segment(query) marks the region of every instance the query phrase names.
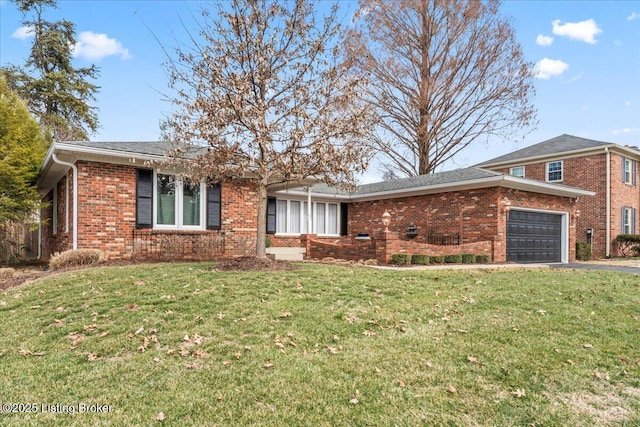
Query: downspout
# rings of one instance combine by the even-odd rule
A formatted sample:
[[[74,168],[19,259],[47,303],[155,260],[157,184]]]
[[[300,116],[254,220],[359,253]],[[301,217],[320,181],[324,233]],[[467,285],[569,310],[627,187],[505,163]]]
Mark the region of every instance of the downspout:
[[[312,234],[312,214],[311,195],[311,185],[307,186],[307,232],[308,234]]]
[[[611,154],[608,147],[605,147],[606,159],[606,234],[605,255],[607,258],[610,257],[611,236],[611,162]]]
[[[61,165],[70,167],[73,171],[73,216],[72,220],[73,224],[73,236],[72,240],[73,244],[72,248],[74,250],[78,249],[78,182],[78,173],[77,168],[75,164],[63,161],[58,158],[55,152],[52,152],[52,158],[54,162]]]

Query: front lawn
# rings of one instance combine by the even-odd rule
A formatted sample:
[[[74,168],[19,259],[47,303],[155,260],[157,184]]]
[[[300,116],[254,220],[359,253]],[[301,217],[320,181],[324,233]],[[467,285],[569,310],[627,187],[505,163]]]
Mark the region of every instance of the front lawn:
[[[0,425],[268,425],[295,426],[376,425],[587,426],[640,424],[640,281],[637,275],[602,272],[527,270],[493,271],[417,271],[401,272],[302,264],[296,270],[260,273],[209,271],[210,264],[155,264],[80,270],[51,277],[31,285],[0,292],[0,401],[5,409],[31,413],[0,413]]]

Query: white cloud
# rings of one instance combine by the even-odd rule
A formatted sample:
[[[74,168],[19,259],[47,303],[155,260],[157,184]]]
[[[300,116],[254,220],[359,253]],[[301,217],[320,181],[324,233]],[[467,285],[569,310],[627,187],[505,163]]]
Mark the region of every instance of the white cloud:
[[[569,68],[568,64],[560,60],[555,60],[547,58],[543,58],[543,59],[537,62],[535,66],[535,77],[541,79],[549,79],[553,76],[558,76],[562,74]]]
[[[623,42],[620,40],[615,40],[614,43],[615,46],[618,47],[623,46]]]
[[[624,104],[624,106],[628,107],[632,105],[631,101],[625,101]]]
[[[628,22],[629,21],[632,21],[640,18],[640,14],[639,14],[634,11],[635,12],[632,12],[630,16],[627,17]]]
[[[33,28],[28,26],[22,26],[17,29],[12,33],[11,37],[19,39],[24,40],[30,37],[33,37]]]
[[[628,134],[640,134],[640,128],[623,128],[625,129],[620,129],[614,130],[611,132],[615,135]]]
[[[548,46],[552,44],[554,40],[553,37],[542,35],[544,34],[539,34],[536,39],[536,43],[541,46]]]
[[[552,31],[554,35],[565,36],[575,40],[577,40],[592,44],[596,43],[595,36],[603,32],[598,26],[594,19],[589,19],[584,21],[573,23],[569,23],[561,24],[561,20],[554,20],[552,23],[553,26]]]
[[[113,38],[109,38],[106,34],[99,33],[95,33],[91,31],[84,31],[79,34],[77,42],[72,51],[74,57],[81,57],[92,60],[100,60],[105,57],[114,55],[118,56],[122,59],[132,59],[128,49],[124,48],[120,42]]]

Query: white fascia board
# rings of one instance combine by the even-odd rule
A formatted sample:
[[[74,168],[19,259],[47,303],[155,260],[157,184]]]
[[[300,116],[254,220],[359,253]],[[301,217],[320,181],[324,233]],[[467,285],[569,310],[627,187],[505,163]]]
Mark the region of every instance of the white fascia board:
[[[413,187],[373,193],[348,195],[342,194],[312,193],[311,197],[315,200],[325,199],[352,202],[358,202],[433,194],[491,187],[496,186],[531,192],[567,197],[594,196],[595,192],[569,187],[565,187],[558,185],[505,175],[464,181],[419,187]],[[307,196],[307,192],[295,191],[281,191],[273,193],[277,196],[303,198]]]
[[[589,154],[589,153],[594,154],[601,152],[604,154],[606,148],[611,149],[616,149],[627,152],[637,157],[639,156],[638,152],[615,144],[609,144],[596,147],[569,151],[559,152],[549,154],[527,157],[491,163],[486,163],[475,166],[479,168],[486,169],[499,167],[516,166],[524,165],[556,159],[563,159],[575,157],[580,157]]]
[[[108,157],[112,157],[130,159],[135,159],[155,161],[159,161],[166,160],[164,156],[146,154],[142,153],[125,151],[105,149],[96,147],[78,146],[79,145],[60,143],[55,143],[56,151],[64,151],[77,154],[89,154]]]

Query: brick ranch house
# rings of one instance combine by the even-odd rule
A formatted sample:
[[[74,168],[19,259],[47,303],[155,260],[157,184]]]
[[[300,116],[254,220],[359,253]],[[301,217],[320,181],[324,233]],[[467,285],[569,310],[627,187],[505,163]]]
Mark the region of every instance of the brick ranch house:
[[[349,194],[323,185],[295,188],[271,188],[268,201],[267,225],[271,246],[267,250],[277,256],[293,253],[310,258],[376,259],[386,264],[393,253],[419,253],[435,255],[471,253],[488,255],[493,262],[569,262],[575,259],[577,200],[594,196],[592,191],[476,168],[468,168],[441,173],[364,185]],[[178,172],[160,167],[169,143],[93,142],[56,142],[50,147],[42,166],[38,186],[43,202],[50,202],[41,214],[43,221],[40,231],[40,256],[46,257],[57,251],[79,248],[101,249],[110,259],[206,259],[254,255],[257,229],[257,193],[251,184],[226,183],[211,186],[182,179]],[[392,215],[388,231],[382,226],[381,216],[386,210]]]
[[[637,147],[622,146],[608,142],[596,141],[565,134],[494,159],[482,163],[475,166],[498,172],[545,182],[562,184],[595,192],[595,197],[580,197],[575,205],[580,213],[576,220],[576,241],[588,242],[592,244],[593,257],[600,258],[618,255],[615,238],[619,234],[636,234],[640,231],[637,212],[640,207],[640,188],[637,181],[640,152]]]

